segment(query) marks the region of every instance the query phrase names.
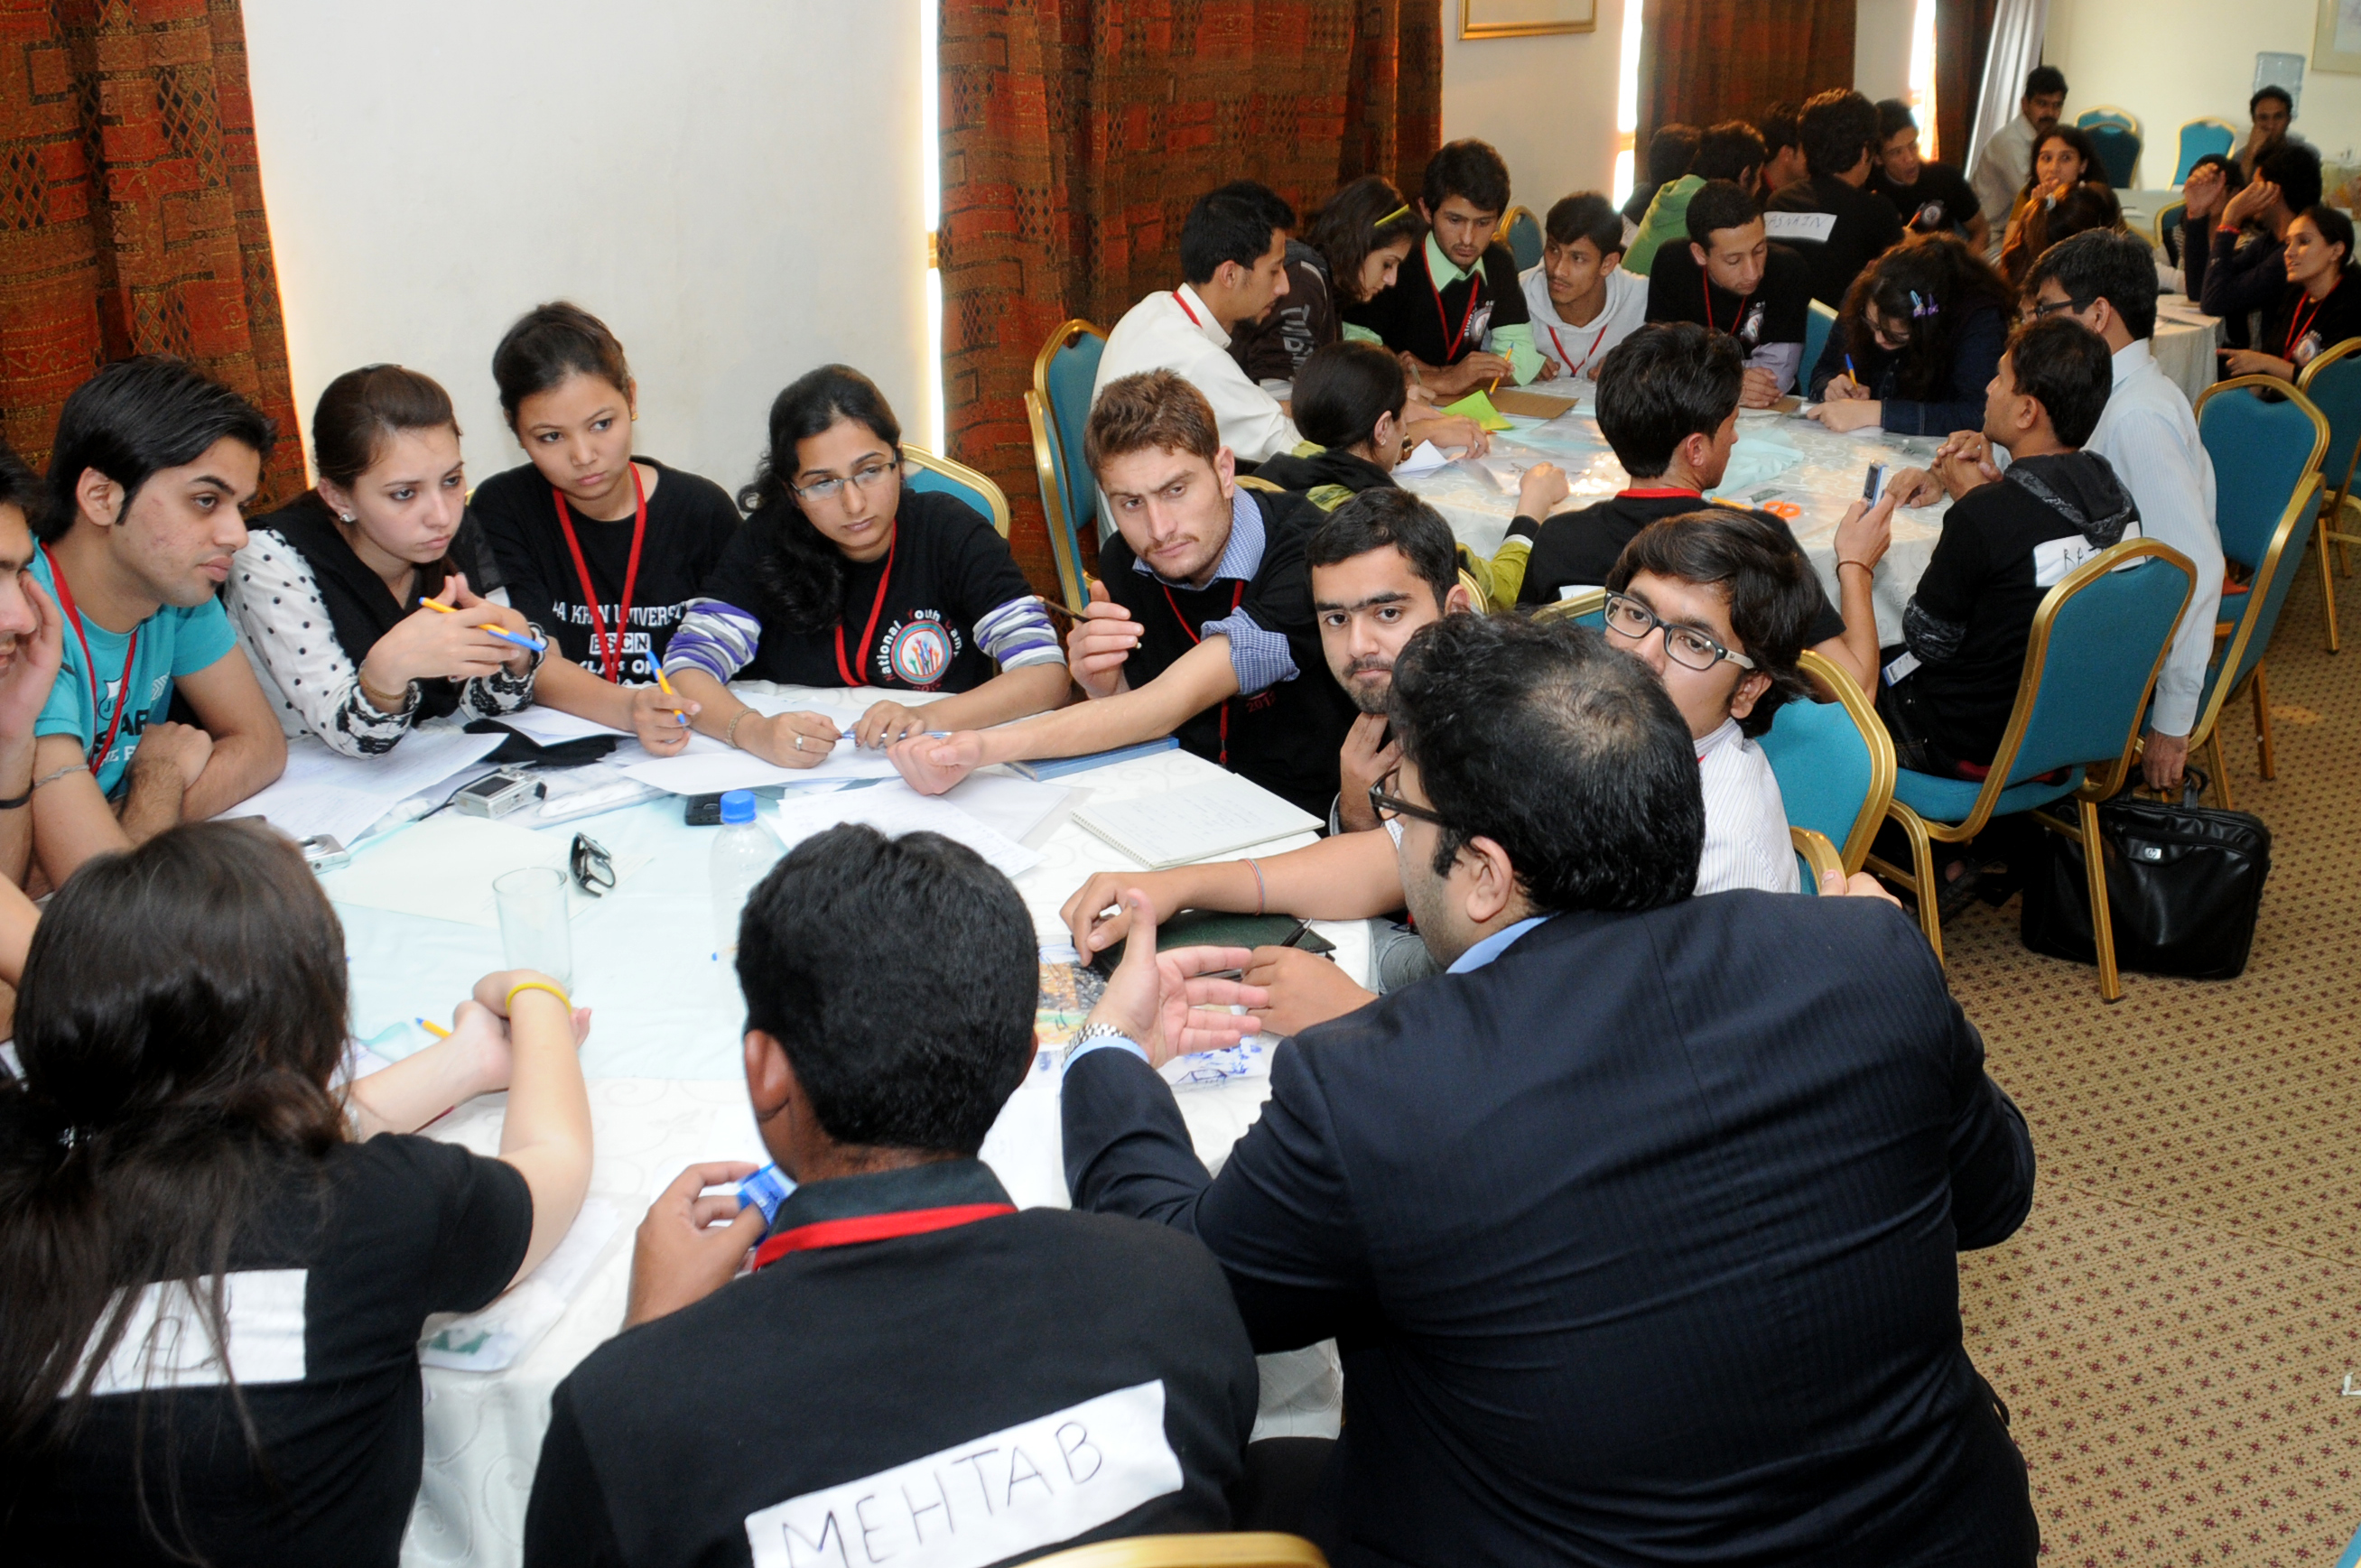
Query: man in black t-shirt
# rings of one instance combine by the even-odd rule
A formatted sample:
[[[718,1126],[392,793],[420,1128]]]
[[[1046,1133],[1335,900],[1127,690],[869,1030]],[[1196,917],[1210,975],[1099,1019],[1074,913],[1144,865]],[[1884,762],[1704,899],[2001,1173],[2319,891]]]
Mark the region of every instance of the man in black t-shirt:
[[[1597,422],[1633,483],[1612,499],[1533,524],[1520,518],[1510,533],[1533,539],[1517,604],[1527,611],[1560,599],[1567,590],[1604,586],[1624,546],[1652,521],[1708,508],[1704,493],[1720,481],[1735,442],[1739,389],[1743,371],[1735,341],[1689,323],[1644,325],[1609,355],[1599,376]],[[1808,633],[1808,643],[1871,690],[1878,657],[1870,571],[1847,572],[1839,566],[1842,614],[1825,604]],[[1861,554],[1871,538],[1883,533],[1894,504],[1888,499],[1872,508],[1857,503],[1839,529],[1835,549],[1840,564]],[[1790,537],[1784,522],[1758,513]]]
[[[1254,1357],[1223,1273],[1200,1244],[1151,1223],[1048,1208],[1018,1211],[978,1151],[1005,1102],[1033,1069],[1038,969],[1031,920],[1014,887],[971,850],[930,832],[894,839],[849,824],[806,839],[780,861],[747,901],[736,965],[747,1004],[745,1083],[764,1143],[790,1192],[774,1207],[702,1190],[754,1175],[748,1165],[694,1166],[656,1200],[637,1234],[625,1332],[584,1360],[556,1390],[525,1520],[524,1560],[536,1568],[673,1568],[727,1563],[1001,1562],[1093,1540],[1227,1529],[1259,1395]],[[1253,1021],[1224,1012],[1203,1025],[1231,1045]]]
[[[1652,264],[1646,317],[1650,323],[1694,323],[1735,338],[1746,362],[1740,393],[1742,407],[1768,408],[1795,385],[1801,365],[1810,300],[1808,269],[1797,254],[1768,241],[1762,212],[1740,185],[1729,181],[1709,181],[1692,196],[1686,215],[1689,244],[1662,246]]]
[[[1964,776],[1960,763],[1982,767],[1993,762],[2015,702],[2035,614],[2049,588],[2099,552],[2142,533],[2137,508],[2105,458],[2080,449],[2094,431],[2113,389],[2112,352],[2105,339],[2070,319],[2049,318],[2025,324],[2012,336],[1988,395],[1983,434],[2012,455],[2011,466],[1995,481],[1974,456],[1941,459],[1932,476],[1955,496],[1932,556],[1904,611],[1904,645],[1886,650],[1883,686],[1873,688],[1903,767],[1948,776]],[[1917,490],[1927,476],[1906,469],[1889,487],[1894,494]]]
[[[1513,254],[1493,237],[1510,197],[1509,171],[1495,148],[1472,138],[1445,145],[1427,162],[1419,205],[1430,233],[1389,288],[1343,312],[1345,321],[1371,332],[1404,358],[1405,367],[1439,400],[1449,400],[1506,378],[1521,386],[1538,375],[1542,365]]]
[[[1890,203],[1863,189],[1873,165],[1880,121],[1875,107],[1859,92],[1831,89],[1806,101],[1801,121],[1801,134],[1809,177],[1775,193],[1766,204],[1769,237],[1795,247],[1811,267],[1813,296],[1832,309],[1841,310],[1847,290],[1869,263],[1903,237],[1903,223]]]
[[[591,519],[570,505],[561,519],[553,486],[532,464],[520,466],[483,482],[469,506],[481,521],[508,583],[511,606],[556,639],[556,652],[594,673],[628,685],[653,683],[669,639],[739,528],[740,513],[727,491],[705,477],[635,455],[633,467],[642,470],[646,521],[633,576],[633,538],[640,533],[637,505],[615,519]],[[600,627],[610,641],[607,650],[598,647]],[[620,630],[620,659],[610,640]]]
[[[1338,787],[1338,753],[1355,716],[1352,703],[1326,675],[1304,560],[1304,540],[1322,514],[1302,497],[1241,487],[1204,395],[1174,372],[1160,369],[1122,378],[1102,389],[1086,430],[1085,455],[1120,531],[1104,545],[1089,604],[1068,637],[1068,666],[1089,700],[1018,724],[898,741],[890,751],[905,778],[923,794],[939,794],[989,762],[1085,755],[1176,734],[1183,747],[1323,817]]]
[[[1909,105],[1897,98],[1877,103],[1880,138],[1877,155],[1866,189],[1888,201],[1907,230],[1921,233],[1959,233],[1979,255],[1988,247],[1990,225],[1982,215],[1979,200],[1960,170],[1949,164],[1922,159],[1918,151],[1919,129]]]

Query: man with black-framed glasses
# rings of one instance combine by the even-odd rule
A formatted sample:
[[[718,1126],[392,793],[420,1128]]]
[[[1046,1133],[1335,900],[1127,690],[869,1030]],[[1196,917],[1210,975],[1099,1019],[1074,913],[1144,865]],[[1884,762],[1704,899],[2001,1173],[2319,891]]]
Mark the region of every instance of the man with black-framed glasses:
[[[1209,975],[1244,955],[1205,948],[1154,953],[1152,901],[1136,885],[1123,894],[1140,930],[1068,1058],[1060,1103],[1066,1168],[1075,1207],[1158,1221],[1197,1236],[1221,1263],[1258,1353],[1337,1338],[1344,1364],[1345,1426],[1300,1528],[1341,1568],[1663,1560],[1682,1542],[1694,1561],[2030,1568],[2038,1546],[2025,1464],[1960,1342],[1956,1252],[2004,1240],[2030,1209],[2035,1159],[2023,1117],[1982,1069],[1982,1049],[1923,939],[1890,900],[1691,894],[1708,824],[1686,719],[1664,685],[1578,626],[1458,615],[1417,632],[1395,663],[1392,703],[1403,762],[1379,795],[1399,830],[1402,894],[1444,972],[1278,1047],[1264,1113],[1210,1178],[1159,1067],[1189,1046],[1196,1009],[1258,998]]]

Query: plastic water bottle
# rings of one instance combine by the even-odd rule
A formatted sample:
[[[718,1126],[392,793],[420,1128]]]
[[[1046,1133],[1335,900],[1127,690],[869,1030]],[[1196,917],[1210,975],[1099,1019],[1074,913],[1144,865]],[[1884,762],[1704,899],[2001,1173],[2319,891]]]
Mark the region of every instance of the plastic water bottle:
[[[731,962],[737,953],[741,912],[750,894],[780,858],[782,849],[774,837],[755,820],[755,796],[750,789],[725,792],[720,802],[722,826],[710,850],[710,885],[714,915],[717,959]]]

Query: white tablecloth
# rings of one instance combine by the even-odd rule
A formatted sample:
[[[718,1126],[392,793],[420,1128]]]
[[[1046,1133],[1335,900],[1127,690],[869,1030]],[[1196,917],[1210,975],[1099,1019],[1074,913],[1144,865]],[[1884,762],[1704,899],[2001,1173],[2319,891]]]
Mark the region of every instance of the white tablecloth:
[[[2159,313],[2151,346],[2158,367],[2193,401],[2220,377],[2216,351],[2221,342],[2219,319],[2207,316],[2184,299],[2171,295],[2159,302]]]
[[[1514,474],[1539,461],[1554,463],[1566,472],[1572,492],[1561,510],[1591,504],[1629,486],[1631,480],[1588,414],[1578,409],[1546,422],[1510,415],[1515,429],[1495,436],[1490,457],[1481,464],[1453,463],[1434,472],[1400,481],[1436,507],[1462,542],[1487,557],[1496,552],[1516,510]],[[1747,412],[1740,416],[1740,440],[1784,444],[1798,453],[1797,461],[1773,478],[1717,496],[1779,510],[1804,548],[1833,604],[1841,602],[1835,567],[1834,532],[1848,506],[1861,497],[1868,466],[1881,462],[1893,466],[1924,466],[1939,440],[1874,433],[1832,435],[1816,422],[1797,416]],[[1901,614],[1933,551],[1948,501],[1927,508],[1899,510],[1894,520],[1892,546],[1876,570],[1873,589],[1881,646],[1901,641]],[[1497,480],[1477,470],[1488,467],[1502,476]]]
[[[643,851],[654,858],[573,927],[576,999],[594,1011],[593,1035],[582,1053],[593,1113],[595,1161],[589,1193],[621,1212],[622,1223],[566,1312],[536,1347],[503,1373],[426,1369],[425,1459],[421,1491],[402,1552],[405,1563],[495,1565],[517,1563],[524,1511],[553,1389],[577,1362],[620,1327],[633,1229],[651,1198],[687,1164],[721,1158],[766,1162],[746,1102],[739,1054],[743,1011],[732,974],[713,958],[707,861],[712,832],[683,826],[678,801],[669,798],[544,831],[587,831],[623,861]],[[497,938],[481,927],[342,905],[352,970],[355,1035],[380,1054],[397,1058],[429,1043],[410,1019],[443,1016],[500,958]],[[983,1153],[1020,1206],[1065,1206],[1056,1072],[1048,1053],[995,1124]],[[1333,1346],[1262,1358],[1263,1400],[1256,1435],[1334,1435],[1342,1401]],[[1043,942],[1067,940],[1057,910],[1092,872],[1129,866],[1121,853],[1061,816],[1034,839],[1043,862],[1016,882]],[[1268,1095],[1266,1077],[1177,1091],[1198,1151],[1215,1169]],[[1159,793],[1214,774],[1213,765],[1178,751],[1055,781],[1108,800]],[[429,1131],[489,1154],[496,1151],[505,1095],[465,1105]],[[1367,976],[1367,926],[1352,922],[1320,925],[1349,973]],[[1270,846],[1273,850],[1312,842],[1308,833]]]

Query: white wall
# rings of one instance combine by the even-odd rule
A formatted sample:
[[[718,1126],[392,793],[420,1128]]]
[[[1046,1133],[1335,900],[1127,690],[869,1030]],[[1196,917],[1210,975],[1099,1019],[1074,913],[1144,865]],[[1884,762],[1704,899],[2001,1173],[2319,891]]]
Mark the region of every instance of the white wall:
[[[1908,97],[1908,78],[1916,0],[1857,0],[1854,87],[1873,101]],[[1931,137],[1931,126],[1921,126]]]
[[[1514,202],[1542,215],[1559,198],[1578,190],[1610,191],[1616,150],[1616,111],[1623,0],[1598,0],[1597,31],[1532,38],[1461,39],[1457,35],[1459,6],[1445,0],[1442,135],[1446,141],[1477,137],[1496,146],[1510,169]]]
[[[602,317],[623,341],[640,389],[639,449],[734,488],[752,474],[771,399],[794,376],[829,359],[853,363],[879,381],[913,440],[928,444],[918,88],[918,7],[905,0],[705,0],[661,6],[622,0],[245,0],[244,11],[263,181],[288,328],[296,402],[305,420],[328,379],[368,361],[396,360],[437,377],[457,402],[472,479],[523,461],[501,421],[488,365],[501,332],[537,302],[568,297]]]
[[[2143,185],[2162,185],[2172,175],[2180,126],[2188,120],[2211,115],[2236,126],[2243,142],[2257,50],[2312,54],[2317,8],[2312,0],[2051,0],[2044,58],[2062,70],[2070,82],[2069,115],[2099,104],[2120,106],[2141,117],[2147,137],[2140,177]],[[2321,71],[2307,66],[2296,129],[2334,162],[2351,162],[2361,145],[2361,74]]]

